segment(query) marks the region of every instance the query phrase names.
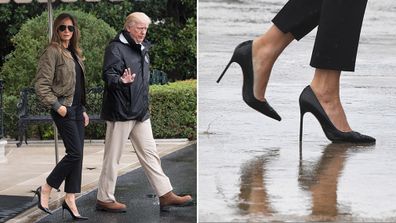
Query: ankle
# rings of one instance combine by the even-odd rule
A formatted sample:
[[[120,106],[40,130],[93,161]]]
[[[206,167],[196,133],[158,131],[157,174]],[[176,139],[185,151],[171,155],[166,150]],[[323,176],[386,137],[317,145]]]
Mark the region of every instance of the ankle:
[[[318,86],[313,83],[312,82],[311,87],[315,95],[321,104],[340,104],[340,97],[338,91],[335,91],[329,88],[325,87]]]
[[[262,61],[264,62],[273,64],[276,60],[283,50],[282,48],[278,47],[272,43],[264,36],[260,36],[253,41],[253,43],[252,47],[254,56],[259,56]]]
[[[47,194],[49,194],[51,192],[52,188],[52,187],[47,184],[43,184],[45,185],[41,186],[41,189],[42,193]]]
[[[314,76],[310,84],[310,85],[312,89],[316,95],[332,97],[339,97],[340,85],[340,76],[341,72],[336,70],[318,69],[318,67],[315,71]]]
[[[76,206],[75,203],[75,199],[73,199],[67,196],[65,196],[64,199],[66,203],[69,207]]]

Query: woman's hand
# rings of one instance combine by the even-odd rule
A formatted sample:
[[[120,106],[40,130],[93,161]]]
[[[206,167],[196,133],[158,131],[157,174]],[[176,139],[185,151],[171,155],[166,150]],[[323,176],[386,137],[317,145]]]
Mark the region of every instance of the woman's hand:
[[[84,122],[84,126],[86,127],[89,123],[89,117],[87,113],[85,112],[83,112]]]
[[[57,111],[60,116],[65,117],[67,113],[67,108],[66,107],[62,105],[62,106],[59,107]]]

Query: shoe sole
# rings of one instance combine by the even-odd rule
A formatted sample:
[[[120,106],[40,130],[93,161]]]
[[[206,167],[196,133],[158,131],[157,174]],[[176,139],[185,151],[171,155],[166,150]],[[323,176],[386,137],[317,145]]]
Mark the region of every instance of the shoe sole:
[[[98,211],[102,211],[114,213],[121,213],[126,212],[126,209],[113,209],[97,206],[96,205],[96,210]]]
[[[191,201],[186,201],[185,203],[179,204],[170,205],[160,206],[160,211],[167,212],[169,212],[172,207],[177,208],[184,207],[193,206],[194,204],[194,200],[189,200]]]

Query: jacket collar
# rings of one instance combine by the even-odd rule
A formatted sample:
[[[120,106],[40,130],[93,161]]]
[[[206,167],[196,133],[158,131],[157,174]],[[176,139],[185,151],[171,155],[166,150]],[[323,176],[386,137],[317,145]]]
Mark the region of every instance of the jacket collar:
[[[122,31],[116,36],[115,41],[117,41],[123,43],[123,44],[128,45],[132,48],[137,50],[144,51],[142,50],[148,51],[151,45],[150,42],[145,39],[141,44],[137,44],[127,33],[126,31]]]

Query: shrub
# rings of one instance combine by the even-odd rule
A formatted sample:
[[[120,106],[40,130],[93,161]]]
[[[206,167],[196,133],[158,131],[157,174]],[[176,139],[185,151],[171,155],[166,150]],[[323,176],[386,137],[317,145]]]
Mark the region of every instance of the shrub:
[[[187,81],[182,81],[171,83],[167,85],[154,85],[150,87],[150,104],[151,120],[153,127],[154,138],[181,138],[196,139],[197,100],[196,85],[196,80],[189,80]]]
[[[27,19],[40,15],[47,8],[47,4],[38,3],[36,0],[31,3],[27,4],[19,4],[12,1],[8,2],[10,3],[4,4],[0,4],[0,43],[1,41],[0,48],[0,66],[2,66],[4,62],[5,58],[10,52],[14,50],[13,43],[12,45],[11,39],[20,29],[21,25],[25,23]]]

